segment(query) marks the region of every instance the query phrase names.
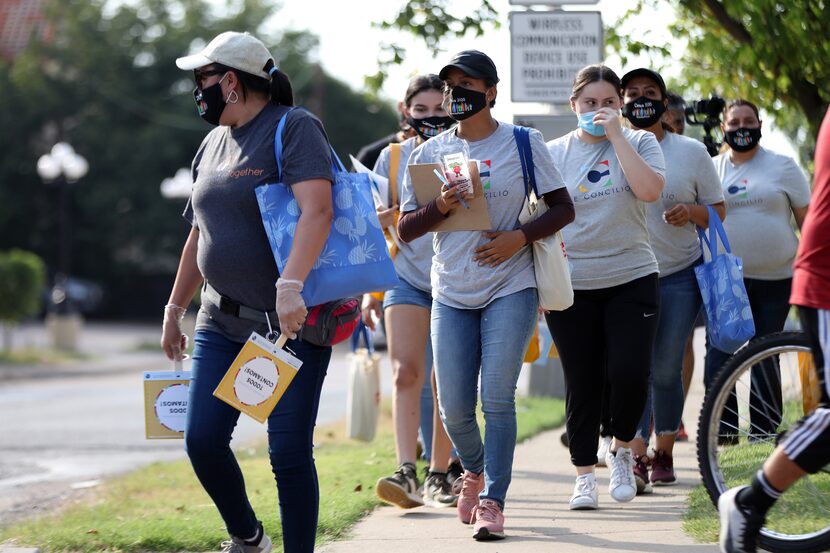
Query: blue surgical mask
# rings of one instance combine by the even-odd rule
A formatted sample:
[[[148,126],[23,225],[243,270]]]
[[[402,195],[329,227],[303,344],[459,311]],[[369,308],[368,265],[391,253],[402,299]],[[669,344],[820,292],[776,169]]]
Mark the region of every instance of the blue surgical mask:
[[[578,114],[578,127],[583,129],[589,134],[597,137],[601,137],[606,135],[605,127],[598,125],[593,122],[593,119],[597,112],[594,111]]]

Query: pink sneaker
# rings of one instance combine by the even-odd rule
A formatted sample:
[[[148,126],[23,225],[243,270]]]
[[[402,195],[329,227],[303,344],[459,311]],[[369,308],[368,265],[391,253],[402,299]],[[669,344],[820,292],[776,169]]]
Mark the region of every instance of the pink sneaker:
[[[504,518],[501,507],[496,501],[488,499],[482,499],[475,511],[474,539],[478,541],[486,541],[504,539]]]
[[[476,509],[479,503],[479,495],[484,487],[484,478],[483,473],[477,474],[465,469],[462,479],[462,484],[457,503],[457,511],[460,521],[465,524],[471,524]]]

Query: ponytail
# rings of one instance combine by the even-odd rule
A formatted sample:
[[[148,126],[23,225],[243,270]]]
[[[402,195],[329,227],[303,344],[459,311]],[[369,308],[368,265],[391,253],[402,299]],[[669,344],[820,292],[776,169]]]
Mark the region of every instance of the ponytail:
[[[291,83],[287,75],[277,68],[271,59],[266,64],[264,70],[268,72],[271,76],[269,88],[269,98],[272,103],[285,106],[294,106],[293,91]]]

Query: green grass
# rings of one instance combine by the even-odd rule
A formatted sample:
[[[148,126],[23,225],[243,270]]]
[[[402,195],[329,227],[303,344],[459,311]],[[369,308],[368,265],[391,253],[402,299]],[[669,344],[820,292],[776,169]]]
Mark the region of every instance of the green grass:
[[[769,513],[765,526],[772,530],[787,534],[800,534],[818,531],[830,526],[830,473],[821,472],[801,480],[788,490],[776,503]],[[773,450],[773,444],[749,444],[742,440],[741,445],[721,448],[720,462],[727,486],[731,487],[748,484],[754,474]],[[693,490],[687,501],[687,510],[684,520],[684,530],[696,540],[704,542],[713,542],[718,540],[719,523],[718,514],[702,484]]]
[[[175,551],[208,551],[218,549],[218,544],[227,538],[222,521],[211,501],[201,488],[186,461],[167,463],[158,463],[107,482],[90,498],[59,513],[44,518],[25,522],[0,530],[0,542],[37,546],[46,551],[112,552]],[[395,467],[394,445],[389,407],[385,404],[378,433],[371,444],[350,441],[340,438],[344,433],[342,424],[318,429],[315,440],[318,446],[315,452],[321,492],[318,544],[342,537],[355,522],[380,504],[374,493],[374,483],[378,478],[389,474]],[[275,486],[266,449],[262,447],[237,451],[252,505],[281,552],[281,537]],[[517,401],[518,434],[520,441],[563,423],[564,403],[556,399],[528,398]]]
[[[49,349],[26,348],[9,351],[0,351],[0,364],[21,365],[48,364],[54,364],[80,360],[86,360],[92,357],[88,355],[79,353]]]

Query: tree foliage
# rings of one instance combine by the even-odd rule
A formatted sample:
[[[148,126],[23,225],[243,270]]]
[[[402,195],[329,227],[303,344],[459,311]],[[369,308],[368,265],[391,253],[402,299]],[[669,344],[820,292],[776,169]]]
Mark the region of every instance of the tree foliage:
[[[746,98],[774,116],[777,125],[784,130],[799,147],[804,163],[811,159],[819,126],[830,99],[830,41],[825,40],[830,26],[830,6],[823,0],[669,0],[678,16],[675,22],[668,22],[672,35],[687,44],[683,57],[673,56],[667,46],[640,42],[636,36],[616,34],[613,29],[623,28],[640,16],[644,7],[655,6],[658,0],[639,0],[636,6],[625,15],[622,22],[608,29],[608,43],[621,53],[642,51],[683,67],[678,85],[704,95],[715,92],[729,99]]]
[[[40,309],[42,288],[45,281],[45,267],[43,262],[36,254],[16,249],[5,252],[0,252],[0,323],[7,324],[15,324],[37,313]]]
[[[811,159],[817,131],[830,99],[830,43],[826,38],[830,23],[830,6],[826,0],[636,0],[622,17],[605,28],[606,45],[626,63],[631,55],[647,54],[659,70],[669,65],[682,67],[681,77],[674,82],[689,96],[708,96],[714,92],[729,98],[743,97],[751,100],[773,116],[778,127],[782,128],[799,147],[804,161]],[[381,28],[403,30],[423,39],[425,45],[435,53],[444,38],[463,35],[462,29],[470,29],[478,36],[498,23],[500,16],[487,1],[482,4],[482,8],[461,19],[448,14],[446,0],[418,0],[405,5],[393,20],[380,23]],[[649,31],[661,25],[667,26],[676,42],[686,45],[682,56],[667,43],[658,44],[649,39]],[[667,4],[674,8],[676,19],[659,22],[650,19],[650,10]],[[385,64],[401,62],[405,53],[393,44],[381,59],[381,71]]]
[[[188,167],[197,147],[210,128],[198,118],[191,93],[194,86],[191,73],[178,70],[173,61],[223,31],[246,29],[264,40],[294,84],[295,100],[321,116],[334,146],[343,156],[395,129],[398,121],[391,105],[367,103],[365,98],[323,72],[309,57],[318,42],[308,33],[287,31],[277,35],[262,25],[277,10],[271,0],[238,0],[228,3],[231,12],[218,17],[204,0],[142,0],[114,5],[106,0],[52,0],[46,11],[52,29],[45,40],[33,43],[13,62],[0,62],[0,77],[6,108],[0,112],[0,212],[0,248],[20,247],[40,254],[53,271],[58,258],[58,194],[55,188],[42,183],[35,170],[37,158],[59,140],[66,140],[89,161],[90,173],[72,188],[72,274],[102,283],[108,293],[108,315],[155,315],[168,293],[188,228],[180,215],[185,201],[161,198],[159,183],[182,167]]]
[[[476,37],[482,36],[489,28],[497,28],[501,25],[497,18],[498,12],[494,9],[490,0],[481,0],[479,7],[464,15],[457,15],[449,9],[450,0],[408,0],[392,19],[376,23],[377,27],[386,30],[392,29],[406,32],[423,40],[426,46],[432,54],[436,55],[442,51],[440,44],[446,38],[463,37],[470,33]],[[378,71],[374,74],[366,77],[366,83],[370,90],[378,91],[383,85],[388,67],[402,63],[406,56],[406,49],[395,42],[382,44],[378,57]]]

